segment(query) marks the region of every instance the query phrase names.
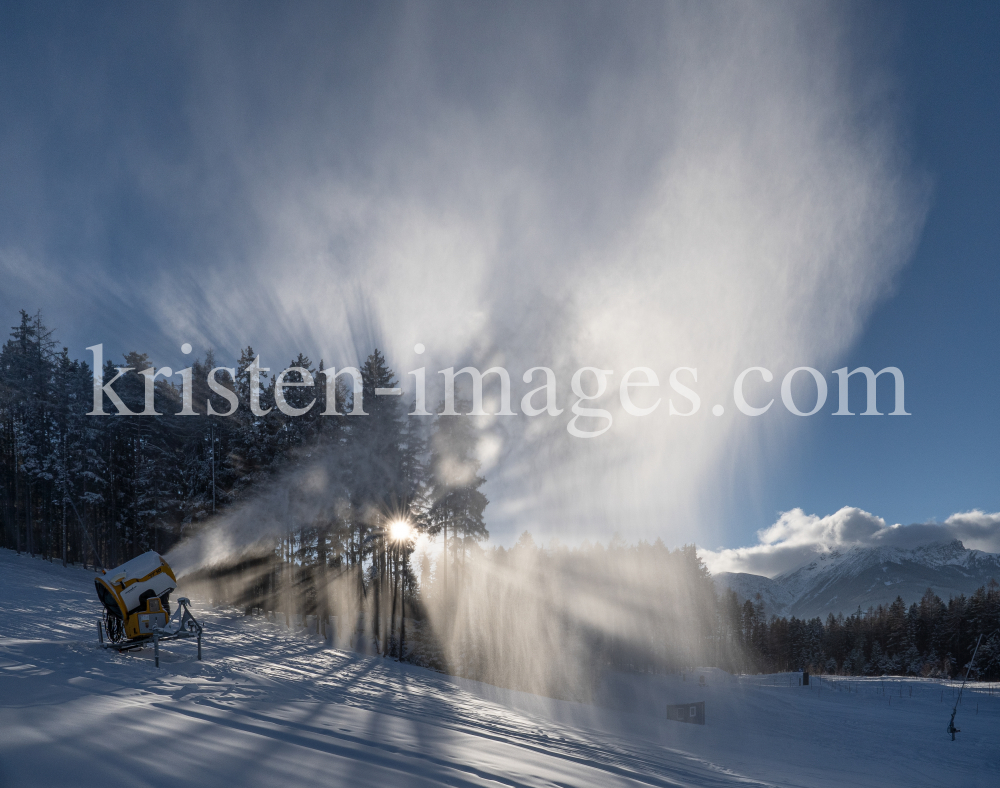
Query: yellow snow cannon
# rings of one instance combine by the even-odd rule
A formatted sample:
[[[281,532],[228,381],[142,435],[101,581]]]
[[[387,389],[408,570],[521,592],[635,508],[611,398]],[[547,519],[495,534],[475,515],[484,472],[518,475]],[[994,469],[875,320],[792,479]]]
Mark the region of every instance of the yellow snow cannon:
[[[109,641],[121,650],[137,647],[167,625],[170,616],[169,595],[178,586],[173,572],[165,560],[156,552],[148,551],[115,568],[108,570],[94,579],[98,596],[105,608],[103,627]]]

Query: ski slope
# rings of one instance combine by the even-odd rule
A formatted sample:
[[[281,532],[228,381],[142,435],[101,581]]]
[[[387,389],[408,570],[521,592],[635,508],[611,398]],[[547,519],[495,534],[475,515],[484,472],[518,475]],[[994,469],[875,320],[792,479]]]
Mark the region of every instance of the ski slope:
[[[90,572],[0,551],[0,786],[314,786],[677,786],[995,786],[1000,776],[1000,697],[983,688],[968,689],[956,722],[962,732],[953,744],[945,733],[953,684],[933,681],[830,680],[802,689],[794,676],[732,677],[715,669],[668,677],[608,675],[600,691],[601,706],[561,702],[492,687],[377,658],[329,649],[316,639],[228,609],[207,609],[195,599],[194,610],[206,627],[203,662],[196,661],[193,642],[174,642],[161,649],[161,668],[154,668],[151,649],[122,655],[97,648],[95,622],[99,609]],[[705,700],[707,725],[686,725],[665,720],[664,704]]]

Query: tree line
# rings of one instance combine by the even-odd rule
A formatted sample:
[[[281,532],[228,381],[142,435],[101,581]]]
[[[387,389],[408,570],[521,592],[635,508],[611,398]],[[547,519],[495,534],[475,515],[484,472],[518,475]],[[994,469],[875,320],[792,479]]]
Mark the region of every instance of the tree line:
[[[828,614],[827,619],[765,618],[762,599],[741,601],[731,589],[724,594],[725,617],[741,642],[740,657],[730,668],[742,672],[777,672],[793,670],[809,670],[820,673],[850,675],[902,675],[932,677],[954,677],[965,674],[980,636],[984,634],[970,677],[992,680],[1000,679],[1000,585],[994,578],[967,597],[963,594],[944,601],[929,588],[919,601],[907,606],[901,596],[891,603],[858,610],[848,616]]]

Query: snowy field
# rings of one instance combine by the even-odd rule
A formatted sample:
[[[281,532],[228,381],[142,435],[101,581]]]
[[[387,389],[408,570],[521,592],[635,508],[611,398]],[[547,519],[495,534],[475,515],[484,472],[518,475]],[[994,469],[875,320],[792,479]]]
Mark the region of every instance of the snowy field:
[[[206,627],[203,662],[196,661],[194,642],[176,642],[161,649],[161,668],[154,668],[151,649],[122,656],[97,648],[95,622],[99,609],[90,572],[0,551],[0,786],[313,786],[677,786],[995,786],[1000,784],[1000,688],[968,687],[956,723],[962,731],[953,743],[945,732],[957,684],[927,680],[823,680],[803,689],[794,675],[733,677],[715,669],[668,677],[608,676],[601,690],[601,707],[555,701],[495,688],[380,659],[331,649],[301,633],[224,609],[208,610],[194,599],[195,613]],[[706,726],[666,721],[665,704],[706,701]]]

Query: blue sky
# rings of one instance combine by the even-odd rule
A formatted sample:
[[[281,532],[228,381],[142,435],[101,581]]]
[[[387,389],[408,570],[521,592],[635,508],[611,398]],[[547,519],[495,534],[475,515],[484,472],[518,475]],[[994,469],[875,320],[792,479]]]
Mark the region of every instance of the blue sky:
[[[141,348],[159,365],[181,366],[181,341],[228,358],[250,343],[275,367],[300,352],[344,366],[380,344],[401,373],[421,363],[408,349],[424,341],[432,365],[507,363],[515,379],[530,366],[656,367],[663,386],[672,366],[699,366],[705,406],[696,426],[651,416],[648,430],[622,419],[607,442],[566,440],[562,422],[533,433],[489,424],[483,441],[495,538],[508,543],[525,527],[558,539],[608,538],[612,532],[734,547],[755,542],[755,532],[795,507],[823,516],[854,505],[894,523],[919,523],[974,509],[1000,511],[997,322],[1000,185],[1000,12],[995,4],[814,4],[623,6],[316,5],[231,7],[37,4],[5,4],[0,23],[0,309],[12,325],[18,309],[41,310],[75,357],[99,341],[110,355]],[[826,371],[832,394],[824,413],[804,420],[779,411],[737,426],[731,401],[722,399],[735,368],[769,363],[779,377],[794,364]],[[836,367],[902,368],[910,418],[833,418]],[[707,413],[715,400],[730,408],[717,423]]]
[[[930,209],[916,251],[899,276],[894,291],[875,309],[856,345],[843,358],[844,365],[899,366],[906,374],[908,418],[808,419],[779,467],[773,468],[755,513],[762,522],[775,512],[797,507],[823,515],[846,505],[861,507],[892,522],[909,523],[943,518],[968,509],[1000,511],[1000,366],[997,355],[1000,333],[997,305],[1000,289],[1000,143],[995,130],[1000,113],[1000,6],[986,2],[947,7],[933,3],[893,5],[892,63],[899,83],[900,114],[914,159],[932,178]]]

